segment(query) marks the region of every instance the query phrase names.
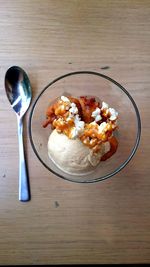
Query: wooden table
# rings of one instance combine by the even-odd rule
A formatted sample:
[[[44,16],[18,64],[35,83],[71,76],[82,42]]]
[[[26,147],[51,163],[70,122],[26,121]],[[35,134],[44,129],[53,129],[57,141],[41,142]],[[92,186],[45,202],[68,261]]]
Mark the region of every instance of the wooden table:
[[[149,124],[150,78],[150,0],[143,0],[117,0],[113,1],[109,0],[61,0],[32,0],[0,0],[0,264],[20,264],[107,263],[150,263],[150,195],[149,132],[150,128]],[[83,185],[65,181],[48,172],[37,159],[30,145],[27,127],[29,111],[25,121],[25,143],[29,170],[32,200],[26,203],[18,202],[18,145],[16,117],[9,104],[5,94],[4,85],[4,76],[7,69],[13,65],[18,65],[24,68],[30,77],[33,93],[33,102],[40,91],[51,81],[55,78],[70,71],[89,70],[100,72],[113,78],[126,87],[138,105],[142,121],[142,136],[138,151],[126,168],[112,178],[100,183]]]

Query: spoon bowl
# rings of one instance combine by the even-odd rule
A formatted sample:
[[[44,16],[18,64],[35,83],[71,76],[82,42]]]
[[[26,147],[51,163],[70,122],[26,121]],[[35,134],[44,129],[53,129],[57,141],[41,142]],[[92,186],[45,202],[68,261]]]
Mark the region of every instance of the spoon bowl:
[[[15,66],[13,66],[7,70],[5,78],[5,83],[6,93],[12,107],[19,117],[21,117],[24,115],[28,108],[30,104],[31,100],[31,88],[29,79],[27,75],[24,70],[19,67]]]
[[[11,105],[15,112],[17,116],[18,128],[19,152],[19,200],[22,201],[28,201],[30,198],[29,182],[25,160],[24,152],[23,139],[23,117],[29,107],[31,100],[31,87],[29,79],[27,75],[23,69],[17,66],[11,66],[7,71],[5,77],[5,86],[6,94]]]

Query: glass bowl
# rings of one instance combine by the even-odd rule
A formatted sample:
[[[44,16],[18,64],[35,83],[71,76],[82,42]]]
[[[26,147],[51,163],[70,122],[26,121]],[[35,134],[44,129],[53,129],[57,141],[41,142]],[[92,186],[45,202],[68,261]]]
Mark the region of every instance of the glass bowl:
[[[113,79],[105,75],[91,71],[79,71],[66,74],[57,78],[48,84],[41,92],[35,101],[32,107],[29,119],[29,134],[32,147],[36,155],[40,161],[49,171],[62,178],[70,181],[82,183],[91,183],[100,181],[111,177],[123,169],[128,163],[136,152],[139,143],[141,131],[141,125],[139,112],[134,100],[125,88]],[[114,108],[118,111],[119,115],[118,121],[119,127],[117,131],[117,139],[119,143],[117,151],[112,157],[100,163],[93,172],[85,175],[74,175],[64,172],[53,163],[48,156],[48,152],[47,145],[49,136],[51,131],[50,127],[44,128],[42,126],[43,121],[45,121],[45,116],[46,110],[50,103],[60,96],[68,94],[77,97],[85,95],[88,96],[94,96],[109,104],[109,106]]]

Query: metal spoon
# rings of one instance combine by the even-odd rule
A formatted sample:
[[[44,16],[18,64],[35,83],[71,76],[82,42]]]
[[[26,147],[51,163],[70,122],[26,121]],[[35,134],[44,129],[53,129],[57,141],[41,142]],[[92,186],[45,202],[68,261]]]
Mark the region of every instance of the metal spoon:
[[[26,201],[30,200],[29,180],[28,177],[24,154],[23,137],[23,117],[29,106],[31,101],[31,87],[29,79],[27,75],[24,70],[17,66],[13,66],[7,70],[5,77],[5,87],[6,93],[12,107],[16,113],[17,115],[18,128],[19,150],[19,200],[22,201]]]

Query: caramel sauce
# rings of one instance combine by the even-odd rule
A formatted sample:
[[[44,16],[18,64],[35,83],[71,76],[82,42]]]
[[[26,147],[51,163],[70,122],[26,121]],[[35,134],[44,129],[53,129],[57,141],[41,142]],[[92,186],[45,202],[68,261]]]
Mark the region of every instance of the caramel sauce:
[[[53,124],[54,129],[55,127],[57,131],[60,132],[64,133],[65,134],[70,138],[71,138],[71,132],[74,126],[75,126],[74,123],[73,119],[72,119],[68,121],[61,119],[57,119],[59,120],[54,120],[52,126]]]
[[[111,157],[116,151],[118,147],[118,141],[117,140],[114,136],[112,137],[108,140],[110,144],[110,151],[109,151],[102,156],[101,161],[104,161]]]

